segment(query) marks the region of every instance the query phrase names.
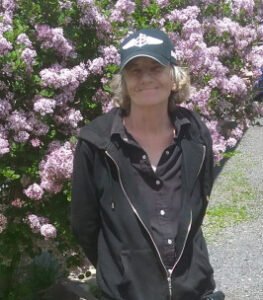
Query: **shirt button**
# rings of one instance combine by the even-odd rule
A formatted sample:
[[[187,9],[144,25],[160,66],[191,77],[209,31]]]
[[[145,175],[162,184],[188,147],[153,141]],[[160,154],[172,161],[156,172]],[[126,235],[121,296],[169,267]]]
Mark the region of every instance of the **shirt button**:
[[[156,180],[156,185],[160,186],[159,185],[161,184],[160,180]]]
[[[124,137],[123,140],[127,142],[128,142],[128,138]]]
[[[165,211],[164,210],[160,210],[160,213],[163,217],[165,215]]]
[[[173,242],[172,241],[172,239],[168,239],[168,241],[167,241],[170,246]]]
[[[165,152],[166,155],[169,155],[170,153],[169,149],[168,151],[167,149]]]
[[[148,157],[145,155],[146,154],[142,155],[142,159],[144,160]]]

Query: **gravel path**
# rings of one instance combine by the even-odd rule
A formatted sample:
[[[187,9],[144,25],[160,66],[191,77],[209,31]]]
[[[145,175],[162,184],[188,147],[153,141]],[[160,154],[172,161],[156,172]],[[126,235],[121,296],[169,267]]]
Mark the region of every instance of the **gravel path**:
[[[229,183],[224,181],[230,180],[228,174],[238,171],[240,174],[244,175],[252,195],[252,199],[244,203],[249,216],[248,220],[235,224],[230,224],[220,231],[213,240],[209,241],[208,245],[212,264],[215,270],[215,277],[217,284],[217,288],[225,292],[227,300],[240,300],[244,299],[263,300],[263,200],[263,120],[261,120],[261,126],[256,126],[249,128],[237,148],[237,154],[228,160],[216,180],[213,192],[211,198],[210,207],[216,207],[220,202],[228,203],[231,191],[224,189]],[[233,190],[238,189],[244,189],[241,183],[239,186],[233,186]]]

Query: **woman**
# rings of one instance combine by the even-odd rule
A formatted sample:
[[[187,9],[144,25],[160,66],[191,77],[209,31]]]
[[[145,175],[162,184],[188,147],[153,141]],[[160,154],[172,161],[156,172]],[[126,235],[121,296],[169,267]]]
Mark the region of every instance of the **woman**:
[[[225,299],[222,292],[213,293],[215,286],[206,246],[200,227],[204,216],[213,181],[213,157],[211,140],[208,130],[195,113],[178,106],[181,101],[186,99],[189,88],[189,79],[185,71],[176,65],[176,60],[172,43],[165,33],[156,29],[149,29],[136,32],[126,38],[122,43],[120,49],[121,58],[120,73],[113,81],[114,100],[119,106],[108,113],[97,118],[81,130],[75,154],[72,193],[72,225],[73,231],[91,263],[96,267],[98,284],[101,289],[105,300],[162,300],[167,299],[178,300]]]

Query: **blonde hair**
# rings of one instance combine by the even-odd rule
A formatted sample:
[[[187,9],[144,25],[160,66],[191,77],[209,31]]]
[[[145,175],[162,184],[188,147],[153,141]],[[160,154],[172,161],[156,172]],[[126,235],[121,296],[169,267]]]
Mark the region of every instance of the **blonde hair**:
[[[186,68],[173,65],[171,65],[171,76],[172,80],[176,85],[176,90],[174,91],[172,90],[169,98],[168,107],[168,111],[171,112],[175,109],[176,105],[181,103],[184,101],[188,100],[190,91],[190,78],[188,72]],[[125,81],[122,72],[113,76],[110,86],[113,95],[112,98],[114,105],[120,107],[128,114],[130,110],[130,104],[131,100],[127,92]]]

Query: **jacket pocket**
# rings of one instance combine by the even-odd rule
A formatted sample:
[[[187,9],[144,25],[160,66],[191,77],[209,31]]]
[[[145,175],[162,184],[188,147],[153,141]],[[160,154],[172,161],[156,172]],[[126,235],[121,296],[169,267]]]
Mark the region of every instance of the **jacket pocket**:
[[[142,249],[138,250],[125,250],[121,252],[121,258],[123,269],[123,277],[122,281],[118,285],[118,289],[119,293],[123,299],[128,300],[143,300],[148,299],[155,300],[166,299],[165,295],[168,293],[168,288],[164,279],[165,279],[164,272],[161,268],[162,267],[158,261],[156,255],[152,251],[147,249]]]
[[[197,235],[193,242],[193,248],[192,259],[191,264],[189,270],[189,278],[193,288],[197,294],[202,295],[208,291],[214,290],[215,285],[213,277],[213,269],[211,265],[209,260],[209,256],[205,240],[203,236],[201,230]]]
[[[201,298],[205,294],[214,290],[215,286],[213,275],[213,270],[209,261],[208,253],[205,241],[200,230],[199,230],[194,238],[188,244],[180,261],[175,269],[174,276],[174,288],[177,292],[178,299],[186,300],[191,299],[196,300]]]

